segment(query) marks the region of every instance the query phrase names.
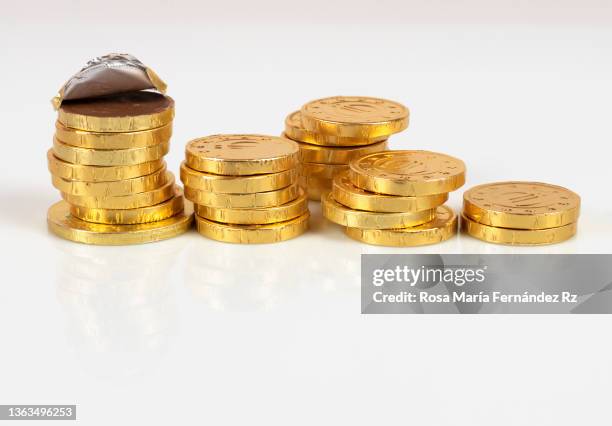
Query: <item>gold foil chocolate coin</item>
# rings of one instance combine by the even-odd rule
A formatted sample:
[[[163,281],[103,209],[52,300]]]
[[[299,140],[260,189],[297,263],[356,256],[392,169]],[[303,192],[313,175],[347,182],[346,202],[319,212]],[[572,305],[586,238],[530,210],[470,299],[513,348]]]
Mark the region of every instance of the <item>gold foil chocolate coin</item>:
[[[61,193],[63,199],[72,205],[90,208],[113,209],[132,209],[152,206],[163,202],[171,198],[174,194],[174,175],[170,172],[166,172],[166,182],[163,186],[150,191],[120,196],[78,196],[65,193]]]
[[[288,221],[268,224],[252,225],[236,225],[220,223],[212,221],[196,216],[197,229],[199,233],[209,238],[219,241],[233,243],[251,244],[262,243],[271,243],[283,241],[293,238],[304,233],[308,228],[309,212]]]
[[[386,140],[388,136],[383,136],[371,138],[367,137],[346,137],[312,132],[307,130],[302,126],[301,117],[301,111],[296,111],[285,118],[285,131],[283,136],[296,141],[321,146],[335,147],[346,146],[351,147],[372,144]]]
[[[63,101],[58,112],[58,121],[65,127],[93,132],[131,132],[152,129],[164,126],[170,123],[174,116],[174,101],[170,97],[154,92],[141,91],[115,95],[67,101]]]
[[[193,219],[193,214],[190,206],[176,215],[166,219],[149,223],[128,225],[113,225],[88,222],[74,217],[70,214],[70,205],[63,200],[50,207],[47,217],[48,226],[51,232],[65,239],[86,244],[111,245],[137,244],[158,241],[174,237],[185,232],[189,229]]]
[[[75,164],[84,165],[111,166],[119,166],[134,165],[161,159],[169,150],[169,140],[158,145],[136,148],[132,148],[117,150],[104,150],[84,148],[77,147],[65,144],[54,138],[53,147],[53,152],[56,157],[64,161]]]
[[[411,197],[405,196],[397,196],[381,194],[366,191],[353,185],[349,179],[348,172],[344,172],[334,178],[332,186],[332,194],[334,199],[338,202],[352,209],[376,212],[402,212],[417,211],[433,209],[445,203],[448,199],[448,194],[446,193],[424,196]]]
[[[409,112],[407,108],[401,104],[393,101],[369,97],[347,96],[337,96],[313,101],[304,105],[301,110],[301,119],[303,127],[312,132],[328,135],[366,139],[385,137],[403,130],[408,126]]]
[[[82,220],[95,223],[114,224],[135,224],[152,222],[166,219],[180,213],[184,207],[183,191],[176,185],[174,191],[174,196],[168,200],[152,206],[133,209],[103,209],[82,207],[74,205],[70,205],[70,213],[75,217]]]
[[[426,245],[438,243],[449,239],[457,233],[457,217],[453,210],[446,206],[441,206],[436,209],[435,220],[419,226],[399,229],[378,230],[373,229],[346,228],[345,233],[350,237],[356,240],[369,244],[375,245],[405,247],[409,247]]]
[[[563,187],[537,182],[501,182],[481,185],[472,188],[464,193],[464,214],[474,221],[486,225],[497,227],[520,229],[541,229],[565,226],[578,220],[580,205],[580,197],[573,192]]]
[[[141,176],[148,175],[165,167],[166,163],[162,159],[128,166],[91,166],[74,164],[63,161],[54,156],[52,149],[47,152],[48,168],[52,175],[65,179],[89,182],[100,182],[119,181],[125,179],[129,179]]]
[[[365,155],[372,153],[383,151],[387,149],[387,140],[369,145],[348,147],[325,147],[304,143],[299,143],[299,152],[300,160],[304,163],[322,163],[332,165],[346,165],[352,160]]]
[[[296,199],[285,204],[273,207],[261,208],[244,208],[240,209],[211,207],[203,205],[195,205],[196,215],[216,222],[232,224],[264,224],[280,222],[284,222],[302,215],[308,211],[308,205],[306,196],[303,190],[300,190],[300,195]]]
[[[328,219],[333,222],[343,226],[367,229],[387,229],[411,227],[421,225],[435,219],[435,209],[412,212],[385,213],[355,210],[351,209],[337,202],[333,197],[331,192],[327,192],[321,196],[322,209],[323,215]]]
[[[230,176],[201,172],[188,167],[186,163],[182,162],[180,170],[180,176],[183,184],[187,187],[204,191],[223,193],[248,193],[265,192],[284,188],[297,182],[298,173],[296,168],[291,169],[276,173],[242,176]]]
[[[106,150],[137,148],[158,145],[170,140],[172,133],[172,123],[153,129],[133,132],[111,133],[91,132],[68,128],[64,126],[60,123],[56,121],[56,131],[55,135],[58,140],[67,145],[83,148]]]
[[[391,195],[408,196],[424,196],[451,192],[462,186],[465,181],[465,164],[460,160],[444,154],[426,151],[403,150],[405,151],[387,151],[368,155],[351,162],[349,176],[352,183],[356,186],[368,191]]]
[[[464,215],[462,216],[461,227],[463,232],[475,238],[492,243],[512,245],[543,245],[559,243],[568,239],[575,235],[577,231],[577,222],[558,227],[542,229],[534,229],[530,230],[524,229],[515,229],[495,227],[478,223]]]
[[[52,185],[61,192],[73,195],[94,196],[120,196],[149,191],[161,187],[166,181],[166,170],[163,168],[153,173],[148,175],[118,181],[104,182],[88,182],[64,179],[56,176],[52,176]]]
[[[212,207],[225,208],[259,208],[279,206],[293,200],[299,196],[299,187],[296,183],[291,186],[277,190],[257,193],[235,194],[229,194],[198,190],[187,186],[184,189],[185,198],[195,203]]]
[[[295,167],[299,160],[297,143],[286,138],[270,136],[249,134],[237,135],[214,135],[192,140],[186,145],[186,162],[189,167],[199,171],[223,175],[239,176],[281,172]]]

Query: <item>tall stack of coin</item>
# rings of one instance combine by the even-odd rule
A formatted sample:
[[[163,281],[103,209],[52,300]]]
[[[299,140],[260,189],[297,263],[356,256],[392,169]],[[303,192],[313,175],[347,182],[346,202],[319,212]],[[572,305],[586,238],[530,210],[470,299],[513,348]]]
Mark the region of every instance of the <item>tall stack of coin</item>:
[[[558,243],[569,239],[576,233],[580,207],[580,197],[575,193],[563,187],[537,182],[520,182],[512,181],[486,184],[474,187],[464,193],[464,208],[462,218],[462,230],[469,235],[487,242],[514,245],[538,245]]]
[[[298,111],[291,113],[285,120],[285,129],[284,136],[299,143],[301,166],[300,173],[300,183],[306,189],[309,199],[320,201],[322,192],[331,189],[333,177],[347,170],[350,160],[368,154],[387,150],[387,139],[391,135],[405,129],[408,125],[409,111],[405,106],[389,100],[367,97],[338,96],[313,101],[306,104]]]
[[[367,155],[351,161],[348,171],[340,174],[334,178],[332,191],[325,193],[322,198],[323,215],[330,220],[345,227],[345,233],[352,238],[369,244],[393,246],[417,246],[444,241],[456,234],[457,228],[457,218],[453,210],[444,204],[448,198],[448,193],[461,187],[465,181],[465,166],[462,161],[447,155],[425,151],[388,151]]]
[[[60,192],[64,200],[53,205],[48,212],[48,224],[51,231],[64,238],[83,243],[117,245],[149,242],[169,238],[188,230],[193,215],[184,209],[182,190],[175,185],[173,173],[167,171],[163,157],[168,152],[174,114],[174,102],[170,97],[154,92],[141,91],[110,96],[64,101],[59,108],[53,148],[46,154],[53,184]]]
[[[261,135],[213,135],[190,141],[186,147],[186,159],[181,166],[181,179],[185,187],[185,197],[195,204],[197,227],[201,234],[215,240],[236,243],[268,243],[286,240],[301,234],[307,230],[309,214],[306,195],[297,183],[299,161],[297,144],[285,138]]]

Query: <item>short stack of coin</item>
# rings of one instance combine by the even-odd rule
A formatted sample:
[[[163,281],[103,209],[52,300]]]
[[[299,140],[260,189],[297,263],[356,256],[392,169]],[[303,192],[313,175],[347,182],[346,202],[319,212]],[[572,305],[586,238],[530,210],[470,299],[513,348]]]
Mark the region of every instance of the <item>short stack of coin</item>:
[[[215,240],[236,243],[267,243],[283,241],[304,233],[308,227],[309,214],[306,195],[298,184],[298,145],[287,138],[261,135],[213,135],[190,141],[186,147],[186,159],[181,166],[181,179],[185,187],[185,197],[195,204],[197,228],[201,234]]]
[[[513,245],[541,245],[562,242],[572,237],[577,231],[577,225],[580,209],[580,198],[576,193],[559,186],[536,182],[523,182],[511,181],[479,185],[465,192],[462,219],[462,229],[465,233],[481,240],[493,243]]]
[[[389,100],[367,97],[338,96],[313,101],[306,104],[298,111],[291,113],[285,120],[284,136],[298,142],[300,149],[300,184],[306,189],[309,199],[319,201],[323,192],[331,189],[333,177],[348,170],[348,165],[351,160],[368,154],[386,150],[389,136],[405,129],[408,125],[409,111],[405,106]]]
[[[370,244],[390,246],[416,246],[436,243],[449,239],[457,233],[457,216],[448,206],[442,205],[448,200],[448,193],[461,187],[465,181],[465,166],[462,161],[447,155],[425,151],[406,151],[388,151],[371,154],[351,161],[349,170],[334,178],[332,191],[325,193],[322,199],[323,214],[330,220],[345,227],[345,232],[349,237]]]
[[[174,101],[169,97],[158,93],[142,91],[118,95],[81,100],[65,101],[59,109],[53,146],[47,155],[53,185],[60,191],[63,199],[49,208],[47,220],[50,230],[61,237],[81,243],[114,245],[150,242],[170,238],[188,230],[194,216],[185,209],[181,189],[174,184],[174,176],[167,169],[162,157],[168,152],[174,114]]]

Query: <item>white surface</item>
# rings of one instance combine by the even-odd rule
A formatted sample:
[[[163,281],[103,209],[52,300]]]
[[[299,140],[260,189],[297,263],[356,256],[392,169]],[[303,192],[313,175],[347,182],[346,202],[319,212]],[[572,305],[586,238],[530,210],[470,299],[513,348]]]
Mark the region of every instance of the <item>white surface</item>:
[[[93,3],[63,1],[7,4],[1,16],[3,162],[0,171],[0,230],[3,279],[0,290],[0,403],[76,403],[81,424],[309,424],[530,425],[609,424],[610,346],[608,317],[531,316],[363,316],[359,314],[359,253],[610,252],[612,205],[610,194],[611,16],[609,1],[466,2],[337,2],[330,6],[319,0],[305,3],[241,2],[107,2],[98,9]],[[321,219],[316,205],[310,234],[278,245],[240,246],[220,244],[192,233],[163,243],[132,247],[89,247],[60,240],[46,233],[45,211],[59,196],[50,184],[45,155],[52,141],[54,114],[48,101],[62,82],[92,56],[113,51],[133,52],[166,79],[178,107],[169,165],[176,174],[189,138],[221,132],[280,133],[285,115],[310,99],[337,94],[360,94],[392,98],[411,107],[411,128],[391,140],[391,147],[437,150],[462,158],[469,168],[467,188],[483,182],[514,179],[544,181],[570,187],[584,198],[578,237],[566,243],[537,249],[498,247],[464,237],[439,245],[416,249],[388,249],[358,244]],[[460,208],[461,190],[451,198],[451,206]]]

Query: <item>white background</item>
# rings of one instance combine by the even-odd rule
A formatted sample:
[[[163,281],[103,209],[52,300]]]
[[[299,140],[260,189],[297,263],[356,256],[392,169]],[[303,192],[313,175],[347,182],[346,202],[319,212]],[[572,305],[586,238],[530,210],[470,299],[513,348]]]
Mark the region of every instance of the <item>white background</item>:
[[[362,316],[359,312],[359,253],[609,252],[612,233],[610,100],[612,96],[612,10],[609,1],[394,1],[222,2],[106,1],[98,6],[93,1],[7,2],[0,15],[2,160],[0,171],[0,221],[2,277],[0,288],[0,404],[77,404],[81,424],[298,424],[609,425],[611,318],[596,316]],[[133,53],[165,78],[178,107],[172,147],[166,160],[176,174],[188,139],[214,133],[235,132],[280,133],[285,115],[310,99],[340,94],[370,95],[398,100],[411,108],[411,128],[391,140],[391,147],[426,149],[448,153],[466,161],[469,181],[449,202],[459,210],[462,190],[491,180],[538,180],[569,187],[582,196],[583,208],[577,237],[565,243],[538,249],[499,247],[464,237],[418,250],[369,247],[345,238],[339,229],[322,220],[318,206],[312,203],[312,232],[277,246],[233,246],[210,241],[193,232],[167,242],[133,247],[90,247],[60,240],[46,233],[45,210],[60,197],[51,185],[45,162],[55,116],[49,101],[61,84],[91,57],[114,51]]]

